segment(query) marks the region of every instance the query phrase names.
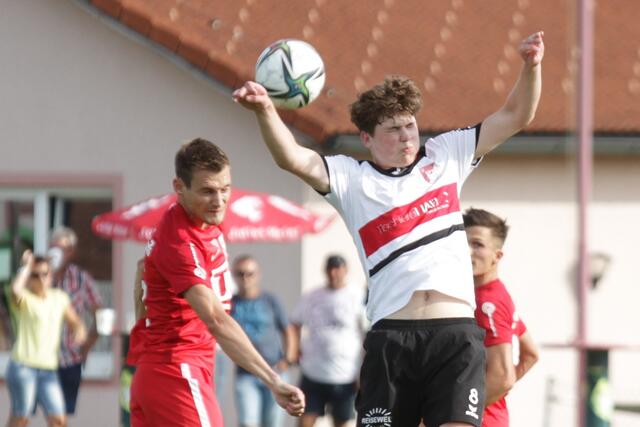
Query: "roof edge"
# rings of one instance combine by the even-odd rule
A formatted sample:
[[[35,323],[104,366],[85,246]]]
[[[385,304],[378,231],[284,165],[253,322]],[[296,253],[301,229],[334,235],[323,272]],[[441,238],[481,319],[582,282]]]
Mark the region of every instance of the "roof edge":
[[[157,53],[179,67],[191,73],[203,81],[211,85],[218,91],[224,94],[231,95],[234,88],[252,77],[239,75],[229,68],[227,64],[216,60],[214,56],[208,55],[208,61],[203,61],[203,52],[198,52],[190,43],[182,41],[175,45],[175,41],[167,41],[157,28],[148,26],[144,17],[139,16],[133,17],[129,14],[124,16],[120,0],[72,0],[77,6],[109,27],[116,32]],[[281,118],[286,124],[310,137],[321,145],[327,136],[322,125],[301,113],[290,110],[279,110]]]

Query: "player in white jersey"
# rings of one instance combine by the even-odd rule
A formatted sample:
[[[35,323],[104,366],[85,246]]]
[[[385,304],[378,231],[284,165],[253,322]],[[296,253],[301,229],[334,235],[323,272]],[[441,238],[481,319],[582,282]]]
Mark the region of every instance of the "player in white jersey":
[[[427,141],[421,149],[416,115],[422,105],[421,94],[413,82],[403,77],[391,77],[360,95],[351,108],[351,120],[359,129],[362,143],[370,152],[373,161],[359,162],[345,156],[322,157],[317,152],[300,146],[279,116],[265,89],[255,82],[247,82],[233,93],[234,100],[255,113],[263,138],[277,165],[299,177],[327,198],[341,213],[359,251],[360,260],[368,276],[369,292],[367,312],[374,325],[364,341],[366,353],[360,375],[360,391],[356,403],[358,426],[416,426],[422,421],[430,427],[480,426],[484,399],[484,362],[483,333],[474,322],[474,289],[470,259],[459,203],[461,186],[480,158],[530,123],[535,114],[541,91],[541,62],[544,55],[543,33],[538,31],[524,40],[518,48],[524,64],[519,78],[503,106],[475,127],[449,132]]]

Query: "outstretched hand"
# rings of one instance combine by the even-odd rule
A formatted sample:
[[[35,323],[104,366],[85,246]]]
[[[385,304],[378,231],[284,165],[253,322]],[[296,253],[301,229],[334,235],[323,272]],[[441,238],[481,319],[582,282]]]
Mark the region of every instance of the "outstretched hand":
[[[244,107],[255,112],[264,111],[273,106],[273,104],[267,93],[266,89],[261,85],[252,81],[247,81],[243,86],[237,89],[232,94],[233,101],[240,104]]]
[[[299,417],[304,413],[305,405],[305,397],[302,391],[296,387],[281,381],[272,388],[272,392],[278,404],[288,412],[292,416]]]
[[[527,65],[532,66],[540,64],[544,56],[544,33],[542,30],[531,35],[522,41],[519,47],[519,53]]]
[[[34,256],[32,251],[28,249],[26,249],[23,253],[21,259],[21,265],[25,267],[31,271],[32,268],[34,264]]]

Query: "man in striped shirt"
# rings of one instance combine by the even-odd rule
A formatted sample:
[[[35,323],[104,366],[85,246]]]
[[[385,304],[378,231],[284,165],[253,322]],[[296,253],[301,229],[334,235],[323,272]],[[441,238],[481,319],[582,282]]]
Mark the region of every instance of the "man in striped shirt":
[[[59,365],[58,372],[65,399],[66,413],[72,416],[75,412],[76,404],[82,373],[82,367],[92,346],[96,343],[98,336],[95,325],[95,312],[102,306],[102,302],[91,275],[85,270],[72,262],[77,248],[77,235],[72,229],[65,227],[59,227],[54,230],[51,239],[51,247],[49,251],[51,265],[54,272],[54,287],[61,289],[69,295],[73,307],[82,320],[92,319],[89,323],[87,340],[80,347],[74,342],[72,333],[65,325],[63,332],[59,355]]]

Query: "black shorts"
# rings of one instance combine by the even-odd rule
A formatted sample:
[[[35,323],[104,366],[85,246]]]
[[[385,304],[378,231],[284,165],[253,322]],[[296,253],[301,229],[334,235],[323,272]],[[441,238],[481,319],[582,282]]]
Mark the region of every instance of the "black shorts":
[[[355,418],[354,404],[356,392],[356,383],[335,384],[323,383],[315,381],[303,375],[300,385],[300,389],[304,392],[306,402],[305,413],[324,416],[326,407],[329,406],[329,412],[334,420],[341,423]]]
[[[484,330],[478,327],[474,318],[450,318],[446,319],[411,320],[392,320],[384,319],[376,323],[368,333],[364,342],[365,356],[360,375],[360,390],[356,398],[357,425],[364,427],[416,427],[422,418],[427,426],[437,426],[449,422],[462,422],[480,427],[484,408],[485,392],[484,382],[485,368]]]

